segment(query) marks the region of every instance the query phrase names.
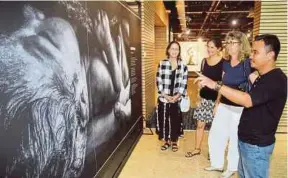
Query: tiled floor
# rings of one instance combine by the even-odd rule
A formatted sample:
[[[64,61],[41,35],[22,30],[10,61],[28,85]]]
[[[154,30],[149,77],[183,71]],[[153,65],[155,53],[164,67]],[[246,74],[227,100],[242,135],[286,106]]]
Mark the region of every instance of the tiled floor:
[[[157,140],[157,135],[143,135],[140,139],[134,150],[123,169],[119,177],[120,178],[216,178],[220,176],[220,173],[214,172],[208,172],[203,170],[204,167],[209,166],[209,162],[207,159],[208,148],[207,145],[207,137],[208,135],[206,131],[203,143],[202,154],[198,156],[189,159],[185,158],[185,152],[191,150],[194,146],[194,142],[195,132],[191,131],[186,131],[184,137],[179,140],[180,146],[178,152],[172,152],[171,150],[163,151],[160,150],[160,147],[163,143]],[[275,137],[277,139],[275,148],[273,154],[270,167],[270,178],[287,178],[287,134],[279,134]],[[238,176],[234,174],[233,178],[237,178]]]

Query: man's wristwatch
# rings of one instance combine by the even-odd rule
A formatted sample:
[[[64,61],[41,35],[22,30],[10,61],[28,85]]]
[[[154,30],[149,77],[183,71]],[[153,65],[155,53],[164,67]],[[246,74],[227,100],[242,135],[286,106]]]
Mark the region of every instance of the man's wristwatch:
[[[218,92],[221,88],[223,85],[222,81],[217,81],[215,86],[214,90]]]

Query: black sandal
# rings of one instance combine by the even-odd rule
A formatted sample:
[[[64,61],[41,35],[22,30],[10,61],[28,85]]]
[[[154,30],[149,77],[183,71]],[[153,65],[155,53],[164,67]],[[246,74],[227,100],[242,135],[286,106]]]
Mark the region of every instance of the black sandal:
[[[193,156],[192,153],[193,152],[186,152],[185,157],[189,158]]]
[[[197,155],[200,155],[201,151],[201,149],[199,148],[195,148],[194,151],[197,150],[199,151],[195,153],[194,154],[192,150],[192,152],[187,152],[185,155],[185,157],[190,158]]]
[[[170,146],[170,144],[166,142],[165,144],[161,146],[161,150],[163,151],[167,150]]]
[[[172,151],[174,152],[178,151],[178,145],[176,143],[172,143]]]

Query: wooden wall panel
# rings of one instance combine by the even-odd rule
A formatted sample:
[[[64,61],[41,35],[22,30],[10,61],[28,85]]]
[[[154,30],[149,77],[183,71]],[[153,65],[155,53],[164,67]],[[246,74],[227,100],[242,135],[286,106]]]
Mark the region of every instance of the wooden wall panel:
[[[143,100],[142,104],[143,114],[144,119],[146,119],[148,114],[153,111],[154,105],[155,96],[154,92],[155,90],[155,86],[154,71],[150,67],[154,65],[155,53],[155,33],[154,29],[155,19],[155,11],[154,13],[155,7],[154,2],[149,1],[145,1],[141,3],[141,30],[142,34],[141,35],[142,57],[142,94]]]
[[[163,2],[155,1],[142,1],[141,4],[141,33],[142,59],[142,94],[143,100],[142,104],[143,114],[144,119],[149,119],[153,112],[156,105],[156,100],[157,96],[156,89],[156,69],[160,59],[163,59],[163,55],[166,53],[162,51],[165,50],[167,43],[167,37],[168,29],[167,25],[168,23],[168,19]]]

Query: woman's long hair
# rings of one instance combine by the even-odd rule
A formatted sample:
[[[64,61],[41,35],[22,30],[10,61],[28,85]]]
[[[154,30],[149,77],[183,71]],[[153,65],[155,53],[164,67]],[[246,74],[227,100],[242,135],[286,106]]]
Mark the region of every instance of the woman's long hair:
[[[226,43],[229,39],[235,39],[239,41],[241,46],[241,48],[239,52],[238,57],[239,61],[242,61],[249,57],[251,52],[251,47],[247,37],[245,34],[239,31],[232,31],[228,32],[225,38]],[[231,57],[228,52],[229,51],[225,50],[225,56],[229,56],[228,57],[229,60]]]

